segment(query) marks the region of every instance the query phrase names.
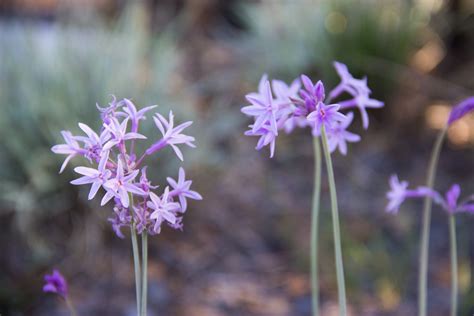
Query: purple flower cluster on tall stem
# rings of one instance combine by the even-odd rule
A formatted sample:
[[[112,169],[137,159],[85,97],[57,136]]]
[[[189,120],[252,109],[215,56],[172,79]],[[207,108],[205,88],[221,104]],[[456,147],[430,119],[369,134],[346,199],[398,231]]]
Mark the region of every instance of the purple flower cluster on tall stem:
[[[185,122],[175,127],[173,112],[169,113],[168,120],[157,112],[153,118],[155,124],[163,137],[155,142],[142,153],[137,156],[135,143],[148,138],[139,133],[140,123],[146,119],[145,114],[157,106],[148,106],[138,111],[132,101],[128,99],[117,101],[114,96],[108,107],[97,106],[102,120],[102,126],[98,134],[85,124],[79,122],[79,127],[86,134],[75,136],[69,131],[61,132],[66,143],[51,147],[54,153],[68,155],[60,170],[60,174],[72,158],[83,155],[89,162],[90,166],[80,166],[73,170],[82,176],[70,182],[75,185],[91,185],[88,198],[93,199],[102,187],[105,193],[100,201],[102,206],[112,200],[114,204],[112,216],[108,219],[116,235],[123,239],[122,227],[130,227],[134,263],[136,290],[137,315],[146,316],[147,310],[147,278],[148,234],[152,235],[159,234],[164,223],[175,229],[183,229],[182,219],[187,207],[187,199],[202,200],[201,195],[190,188],[192,181],[186,180],[184,168],[180,168],[178,181],[167,177],[169,185],[160,192],[156,191],[158,186],[153,185],[146,175],[147,166],[143,165],[145,158],[167,147],[171,147],[179,159],[183,161],[183,155],[178,145],[194,146],[194,137],[182,133],[193,122]],[[137,233],[141,235],[141,257],[139,251]]]
[[[69,131],[62,131],[66,143],[51,147],[54,153],[68,155],[59,172],[62,172],[72,157],[82,156],[88,159],[92,166],[81,166],[74,169],[81,177],[70,182],[75,185],[92,185],[88,197],[93,200],[101,187],[105,193],[101,200],[101,205],[107,204],[110,200],[114,200],[114,213],[110,220],[117,235],[123,237],[120,228],[124,226],[130,226],[132,218],[141,231],[145,230],[150,234],[158,234],[161,230],[161,225],[165,223],[174,228],[181,228],[182,224],[181,218],[187,207],[186,198],[198,200],[203,198],[196,192],[190,190],[191,181],[184,181],[185,174],[184,169],[180,169],[179,175],[181,184],[186,183],[185,187],[175,188],[176,182],[168,177],[169,184],[174,185],[170,195],[170,189],[167,185],[160,194],[152,192],[158,186],[153,186],[146,176],[146,166],[142,166],[144,158],[166,147],[171,147],[182,161],[184,157],[177,145],[184,144],[194,148],[194,137],[182,134],[183,130],[190,126],[193,122],[186,122],[174,127],[174,117],[171,111],[167,120],[157,112],[153,118],[156,125],[163,137],[153,144],[140,155],[135,152],[134,142],[147,139],[138,132],[141,122],[146,119],[145,114],[156,106],[151,106],[138,110],[131,100],[125,99],[118,101],[114,98],[108,107],[103,108],[99,107],[103,124],[98,134],[84,123],[79,123],[80,128],[86,135],[75,136]],[[162,205],[173,205],[169,210],[169,216],[162,217],[156,215],[158,210],[154,206],[158,198]],[[141,173],[140,181],[136,177]],[[133,196],[134,204],[130,203]],[[141,157],[137,162],[136,157]]]
[[[347,131],[353,120],[352,109],[358,109],[361,114],[363,126],[367,130],[369,123],[367,108],[383,108],[383,102],[370,98],[371,91],[368,87],[366,78],[356,79],[349,73],[347,66],[336,61],[334,65],[341,81],[334,89],[329,92],[329,97],[326,99],[324,83],[319,80],[315,85],[306,74],[295,80],[289,85],[280,80],[269,81],[267,75],[263,75],[258,86],[258,91],[247,94],[246,98],[250,105],[243,107],[241,112],[255,119],[244,135],[260,137],[255,149],[259,150],[266,146],[270,146],[270,157],[274,156],[276,139],[280,130],[290,133],[297,127],[311,127],[313,136],[320,136],[322,126],[326,129],[330,152],[338,149],[344,156],[347,152],[347,143],[360,141],[360,136]],[[335,99],[341,98],[345,94],[350,98],[333,103]],[[345,115],[341,111],[347,112]]]
[[[256,147],[257,151],[266,146],[270,146],[270,157],[274,156],[277,136],[281,130],[290,133],[296,128],[310,127],[313,135],[315,165],[313,202],[311,228],[311,279],[313,312],[315,316],[319,315],[318,252],[318,227],[321,181],[321,142],[323,148],[329,182],[335,251],[336,273],[338,288],[340,315],[346,316],[347,312],[343,263],[336,189],[334,174],[330,153],[338,149],[343,155],[347,155],[347,143],[360,141],[361,137],[347,130],[353,121],[354,115],[350,110],[357,108],[361,112],[364,129],[368,127],[368,121],[367,108],[378,108],[383,106],[382,102],[370,98],[371,91],[367,86],[367,78],[357,79],[352,76],[344,64],[335,61],[334,65],[342,81],[330,93],[326,99],[325,86],[321,80],[314,84],[308,76],[302,75],[289,85],[280,80],[269,81],[267,75],[263,75],[258,86],[258,91],[247,94],[246,99],[251,104],[240,109],[244,114],[253,118],[253,122],[244,135],[260,137]],[[351,98],[334,103],[335,99],[340,98],[344,93]],[[344,110],[345,114],[340,112]]]

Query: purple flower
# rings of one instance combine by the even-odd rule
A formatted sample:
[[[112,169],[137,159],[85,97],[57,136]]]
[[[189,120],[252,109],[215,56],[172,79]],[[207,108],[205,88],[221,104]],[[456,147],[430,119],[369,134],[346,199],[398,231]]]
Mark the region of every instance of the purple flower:
[[[274,155],[275,149],[276,135],[268,124],[267,124],[258,129],[255,133],[253,130],[252,125],[249,126],[250,130],[246,131],[245,134],[247,136],[260,136],[259,140],[257,143],[256,150],[260,150],[261,149],[265,146],[270,145],[270,157],[271,159]]]
[[[133,217],[130,215],[130,211],[121,204],[120,200],[116,198],[116,204],[113,209],[115,215],[107,220],[111,223],[113,230],[117,236],[118,237],[122,239],[125,237],[121,231],[121,228],[125,226],[129,226]]]
[[[59,173],[62,173],[65,168],[70,160],[77,155],[83,155],[86,151],[80,147],[79,143],[77,142],[75,138],[70,131],[62,131],[61,133],[63,137],[67,144],[54,145],[51,149],[53,153],[60,154],[64,154],[68,155],[62,165]]]
[[[155,117],[153,117],[155,124],[162,134],[163,138],[159,141],[154,144],[146,150],[146,154],[149,155],[163,148],[168,145],[171,146],[174,151],[180,160],[183,161],[183,156],[180,150],[177,145],[180,144],[185,144],[189,146],[194,148],[196,146],[192,143],[195,141],[194,137],[186,135],[181,133],[185,128],[189,127],[193,123],[190,121],[186,122],[174,127],[174,116],[171,110],[169,116],[169,122],[161,115],[157,113]]]
[[[175,213],[180,209],[179,203],[174,202],[170,201],[169,192],[169,187],[167,186],[161,198],[154,193],[150,193],[150,199],[152,200],[147,203],[148,207],[154,210],[150,215],[150,219],[155,220],[153,230],[156,234],[160,233],[161,229],[161,225],[165,220],[171,224],[176,224],[176,217]]]
[[[132,124],[131,131],[136,133],[138,130],[139,121],[142,120],[146,119],[145,114],[145,113],[154,108],[158,106],[157,105],[149,106],[142,109],[138,111],[137,110],[135,106],[130,100],[125,98],[123,101],[125,104],[122,109],[125,113],[130,119]]]
[[[87,125],[82,123],[78,124],[81,129],[88,137],[80,136],[76,136],[75,139],[84,142],[84,148],[87,152],[83,155],[91,161],[93,160],[100,161],[100,154],[103,148],[103,144],[110,138],[110,133],[105,129],[101,132],[100,136]]]
[[[148,180],[146,172],[147,168],[146,166],[142,168],[141,173],[139,184],[139,186],[146,194],[147,195],[149,194],[151,189],[155,189],[159,187],[160,186],[153,186],[149,180]]]
[[[202,196],[197,192],[189,189],[193,181],[185,179],[185,173],[184,169],[180,166],[178,181],[176,181],[170,177],[166,177],[168,182],[172,188],[169,194],[170,197],[178,196],[181,206],[180,212],[185,212],[187,208],[187,203],[186,198],[197,200],[202,200]]]
[[[148,229],[149,219],[149,209],[145,206],[140,205],[140,206],[134,208],[135,218],[137,233],[140,234],[145,231],[151,231]],[[153,233],[155,231],[151,230],[152,234]]]
[[[111,175],[111,171],[106,169],[107,161],[108,163],[109,151],[103,152],[97,169],[86,167],[77,167],[73,170],[83,176],[70,182],[74,185],[92,184],[88,197],[89,200],[93,199],[101,186],[106,182]]]
[[[405,201],[408,184],[408,182],[404,181],[400,182],[397,175],[392,175],[389,182],[391,189],[386,195],[389,201],[389,202],[386,208],[386,212],[393,213],[398,213],[399,207]]]
[[[368,87],[366,78],[361,79],[357,79],[352,76],[349,71],[347,66],[345,64],[335,61],[333,64],[338,74],[342,81],[331,91],[329,95],[329,99],[332,100],[339,96],[341,93],[346,92],[354,96],[361,94],[367,94],[367,95],[371,93],[371,91]]]
[[[474,97],[469,97],[454,107],[453,108],[450,113],[447,124],[449,126],[455,122],[456,121],[460,119],[467,114],[472,111],[474,111]]]
[[[424,187],[420,187],[415,190],[407,190],[409,183],[406,181],[402,181],[400,182],[397,175],[392,175],[389,182],[391,189],[386,195],[389,201],[389,202],[386,208],[386,212],[391,213],[398,213],[400,205],[404,202],[406,198],[411,198],[424,197],[428,195],[432,196],[434,190]]]
[[[295,112],[296,115],[300,115],[305,116],[309,113],[315,111],[318,106],[318,104],[324,102],[325,96],[325,89],[323,84],[320,80],[314,85],[309,77],[302,75],[301,80],[305,89],[306,90],[300,89],[300,95],[304,101],[305,109],[298,108]],[[297,104],[302,103],[297,100],[293,100]]]
[[[297,98],[301,87],[300,79],[296,78],[289,86],[284,81],[280,80],[272,80],[272,85],[273,91],[275,95],[275,102],[281,107],[283,107],[291,105],[291,100]]]
[[[128,175],[124,175],[123,165],[121,159],[119,159],[117,164],[116,177],[108,180],[102,185],[107,191],[102,200],[100,205],[104,205],[114,196],[120,199],[122,205],[126,208],[128,207],[130,202],[128,193],[131,193],[141,195],[147,194],[140,188],[136,184],[130,183],[135,179],[139,172],[139,170],[135,170],[131,171]]]
[[[368,94],[364,93],[356,94],[353,99],[346,101],[339,102],[340,106],[341,106],[341,110],[356,107],[358,108],[361,114],[364,129],[367,129],[369,125],[369,120],[366,108],[380,108],[384,106],[384,103],[375,99],[371,99]]]
[[[327,136],[329,148],[330,152],[334,152],[338,148],[341,154],[346,155],[347,153],[347,142],[357,142],[361,139],[359,135],[352,133],[347,130],[353,119],[353,113],[351,112],[346,115],[346,119],[342,122],[335,124],[328,132]]]
[[[119,105],[119,104],[116,99],[116,97],[112,95],[112,101],[110,102],[108,107],[100,107],[97,103],[96,106],[97,108],[101,114],[100,115],[102,120],[105,124],[109,124],[111,119],[111,118],[115,118],[116,115],[115,112]]]
[[[415,190],[407,190],[408,182],[404,181],[400,182],[395,174],[391,176],[390,181],[391,190],[386,194],[389,201],[386,211],[392,213],[397,213],[400,206],[406,198],[415,198],[428,197],[434,200],[432,201],[439,205],[449,214],[454,214],[458,212],[474,212],[474,204],[470,202],[474,199],[474,195],[470,197],[462,203],[458,204],[458,200],[461,192],[460,186],[457,184],[452,185],[445,195],[444,197],[436,191],[428,187],[422,186],[419,187]]]
[[[448,191],[445,196],[446,200],[446,208],[447,212],[452,214],[456,212],[457,208],[457,202],[461,192],[460,187],[458,184],[454,184]]]
[[[132,132],[127,132],[127,125],[129,118],[124,119],[120,124],[116,118],[111,118],[109,124],[104,124],[104,128],[109,131],[111,135],[111,139],[103,146],[104,150],[108,150],[117,145],[123,145],[124,141],[128,140],[137,139],[146,139],[145,136],[138,133]]]
[[[334,127],[337,123],[342,122],[346,120],[346,116],[339,112],[338,111],[340,107],[338,104],[325,105],[323,102],[317,102],[316,109],[307,116],[307,120],[312,123],[313,129],[313,135],[316,136],[320,135],[321,128],[324,126],[327,130],[329,130]]]
[[[253,93],[247,94],[246,98],[251,104],[250,106],[246,106],[241,109],[242,113],[246,114],[246,115],[255,117],[255,122],[253,125],[253,132],[257,132],[262,126],[268,122],[272,131],[277,135],[278,134],[276,118],[277,119],[278,104],[274,102],[270,85],[269,81],[265,80],[263,83],[263,87],[259,87],[259,94]]]
[[[65,279],[58,270],[54,269],[52,274],[50,275],[45,275],[43,280],[47,283],[43,286],[43,292],[47,292],[56,293],[58,294],[65,299],[67,299],[66,298],[68,294],[68,288],[67,283]]]

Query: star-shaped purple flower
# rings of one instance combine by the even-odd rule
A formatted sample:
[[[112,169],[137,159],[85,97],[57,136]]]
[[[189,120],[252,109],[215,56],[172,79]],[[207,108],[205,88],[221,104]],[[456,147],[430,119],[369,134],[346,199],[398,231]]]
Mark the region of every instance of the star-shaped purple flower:
[[[150,219],[155,221],[153,229],[156,234],[160,233],[161,229],[161,225],[165,220],[171,224],[176,224],[176,213],[180,208],[179,203],[174,202],[170,201],[169,192],[169,188],[167,185],[161,198],[154,193],[150,193],[150,199],[152,200],[147,203],[148,207],[154,210],[150,215]]]
[[[111,139],[103,146],[104,150],[108,150],[117,145],[123,145],[123,142],[127,140],[138,139],[147,139],[144,135],[138,133],[132,132],[127,132],[127,124],[129,119],[127,116],[121,123],[115,118],[111,118],[109,124],[104,124],[104,128],[109,131],[111,135]]]
[[[332,128],[337,124],[346,120],[346,116],[338,111],[340,107],[338,104],[325,105],[323,102],[317,102],[316,109],[307,116],[307,120],[312,124],[313,130],[313,135],[316,136],[320,135],[321,129],[324,126],[328,131]]]
[[[371,99],[368,94],[364,93],[360,93],[355,95],[353,99],[345,101],[339,102],[340,106],[341,106],[341,110],[350,108],[357,107],[361,113],[362,121],[364,129],[368,129],[369,123],[369,119],[367,111],[367,108],[380,108],[384,106],[384,103],[380,101],[375,99]]]
[[[75,138],[70,131],[60,131],[63,137],[67,144],[62,144],[56,145],[51,148],[52,152],[59,154],[63,154],[68,155],[62,165],[60,169],[59,173],[62,173],[70,160],[77,155],[82,155],[86,153],[86,152],[79,144]]]
[[[126,115],[130,118],[131,124],[131,131],[136,133],[138,131],[139,121],[142,120],[146,120],[145,113],[154,108],[158,105],[154,105],[143,108],[138,111],[137,110],[135,106],[131,100],[125,98],[123,101],[125,105],[122,108],[122,109]]]
[[[367,85],[367,79],[365,78],[361,79],[357,79],[353,77],[351,73],[349,72],[348,68],[345,64],[335,61],[333,64],[341,80],[341,82],[331,91],[329,95],[329,99],[332,100],[339,96],[341,93],[346,92],[354,96],[358,95],[359,93],[364,94],[370,94],[371,92]]]
[[[405,181],[400,182],[397,175],[392,175],[389,182],[391,189],[386,195],[389,202],[386,208],[386,212],[391,213],[398,213],[400,205],[404,202],[407,196],[409,182]]]
[[[273,131],[269,124],[267,124],[258,129],[255,133],[253,130],[253,125],[249,125],[250,129],[244,133],[247,136],[258,136],[260,137],[255,148],[259,150],[268,145],[270,146],[270,157],[271,159],[274,155],[275,150],[276,136],[277,136]]]
[[[117,169],[115,178],[110,179],[105,182],[103,186],[107,191],[102,200],[100,205],[104,205],[114,196],[120,199],[120,201],[125,208],[128,208],[130,202],[128,192],[139,195],[145,195],[146,193],[140,188],[135,184],[131,182],[138,176],[139,170],[135,170],[131,171],[128,175],[124,175],[124,171],[123,166],[121,159],[119,159],[117,165]]]
[[[177,145],[180,144],[185,144],[193,148],[195,147],[194,143],[195,139],[194,137],[183,134],[182,133],[183,130],[191,125],[193,123],[190,121],[186,122],[174,127],[174,116],[172,111],[170,111],[169,116],[169,121],[166,120],[162,115],[158,113],[153,117],[155,124],[162,134],[163,138],[154,144],[146,150],[146,154],[149,155],[167,146],[167,145],[171,146],[175,153],[182,162],[183,160],[183,156],[181,151]]]
[[[279,108],[277,103],[274,102],[272,93],[269,81],[266,79],[263,83],[263,87],[259,87],[259,94],[251,93],[246,95],[246,99],[252,104],[244,107],[240,110],[246,115],[255,117],[255,122],[253,125],[253,132],[255,132],[268,122],[272,130],[276,134],[278,134],[277,121],[277,112]]]
[[[180,212],[185,212],[187,208],[187,202],[186,198],[197,200],[202,200],[202,196],[197,192],[190,189],[192,182],[191,180],[185,180],[185,173],[184,169],[180,166],[178,181],[175,180],[170,177],[166,177],[168,182],[172,188],[169,194],[171,198],[177,196],[180,202],[181,206]]]
[[[88,197],[89,200],[93,199],[101,186],[108,180],[111,175],[111,171],[106,169],[107,161],[108,163],[109,151],[103,152],[97,169],[86,167],[77,167],[73,170],[83,176],[70,182],[72,183],[70,184],[77,185],[92,184]]]
[[[351,112],[346,115],[346,119],[342,122],[336,123],[335,126],[330,129],[327,134],[328,142],[329,149],[331,153],[338,149],[341,154],[346,155],[347,153],[347,142],[358,142],[362,138],[358,135],[347,131],[347,127],[348,128],[352,122],[353,118],[353,113]]]

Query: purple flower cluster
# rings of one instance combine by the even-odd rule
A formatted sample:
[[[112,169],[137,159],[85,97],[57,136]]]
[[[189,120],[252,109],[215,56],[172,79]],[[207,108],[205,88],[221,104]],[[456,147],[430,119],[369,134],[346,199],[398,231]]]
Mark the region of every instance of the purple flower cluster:
[[[452,214],[463,212],[474,213],[474,194],[459,202],[458,201],[461,191],[459,184],[453,184],[444,196],[436,191],[427,187],[421,186],[415,189],[408,189],[409,182],[405,181],[399,181],[397,175],[392,175],[389,182],[391,189],[387,194],[387,198],[389,202],[385,210],[390,213],[398,213],[400,205],[408,198],[423,198],[428,197],[432,198],[434,202],[442,207],[447,213]]]
[[[114,203],[113,216],[109,219],[116,234],[122,238],[121,227],[128,226],[133,222],[136,226],[139,233],[147,231],[151,234],[158,234],[161,230],[161,225],[165,223],[176,229],[182,229],[182,214],[187,210],[187,198],[198,200],[202,199],[200,194],[190,189],[192,181],[185,179],[185,169],[180,168],[178,181],[168,177],[169,186],[165,187],[161,194],[151,191],[158,188],[149,181],[146,174],[147,166],[142,166],[144,158],[170,145],[180,160],[184,159],[178,145],[182,144],[194,147],[194,137],[182,134],[183,130],[190,126],[193,122],[186,122],[174,127],[174,114],[170,111],[168,120],[158,113],[153,117],[155,124],[161,133],[163,137],[147,148],[140,157],[135,152],[135,142],[147,138],[139,132],[140,122],[146,119],[145,114],[156,106],[151,106],[138,110],[130,100],[126,99],[118,101],[114,98],[107,107],[103,108],[98,106],[103,124],[98,134],[85,124],[79,122],[79,127],[85,135],[75,136],[69,131],[61,131],[66,144],[55,145],[51,148],[54,153],[67,155],[66,159],[60,168],[60,174],[72,158],[78,156],[84,157],[90,162],[91,166],[81,166],[74,169],[81,177],[70,182],[75,185],[91,185],[88,198],[93,199],[102,187],[105,192],[101,201],[101,206],[106,204],[112,199]]]
[[[367,108],[378,108],[383,107],[384,103],[370,98],[371,91],[368,87],[366,78],[356,79],[349,73],[347,66],[336,61],[334,65],[341,81],[329,94],[326,99],[324,84],[319,80],[315,85],[306,75],[301,75],[301,79],[296,79],[289,85],[280,80],[268,80],[267,75],[263,75],[258,86],[258,92],[247,94],[246,98],[250,105],[243,107],[241,111],[245,114],[254,118],[254,123],[249,126],[249,130],[244,133],[248,136],[258,136],[259,138],[256,148],[258,151],[265,146],[270,146],[270,158],[274,155],[276,138],[280,130],[290,133],[297,127],[311,127],[314,136],[319,136],[323,126],[327,133],[329,147],[332,152],[338,149],[343,154],[347,154],[347,143],[360,141],[360,136],[347,131],[353,119],[353,112],[343,115],[340,111],[356,108],[360,111],[364,128],[367,129],[369,124]],[[339,98],[342,94],[348,95],[349,99],[332,104],[332,100]]]

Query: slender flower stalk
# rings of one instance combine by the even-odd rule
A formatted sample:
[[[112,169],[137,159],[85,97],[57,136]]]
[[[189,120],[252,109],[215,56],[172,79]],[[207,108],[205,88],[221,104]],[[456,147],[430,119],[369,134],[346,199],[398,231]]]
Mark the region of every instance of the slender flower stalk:
[[[320,141],[317,137],[313,137],[314,155],[314,186],[312,206],[311,238],[311,276],[312,300],[313,316],[319,316],[319,301],[318,266],[318,240],[319,222],[320,204],[321,182],[321,168],[322,162]]]
[[[449,218],[449,224],[450,246],[451,268],[451,305],[450,316],[456,316],[457,314],[458,287],[458,276],[457,253],[456,230],[455,215],[450,213]]]
[[[141,302],[141,310],[142,316],[146,316],[147,314],[147,269],[148,263],[147,265],[148,257],[148,235],[146,231],[144,231],[142,235],[142,281]]]
[[[342,253],[340,233],[338,209],[336,188],[331,156],[329,149],[325,127],[324,124],[321,129],[321,135],[327,170],[330,193],[332,217],[333,221],[333,228],[335,252],[336,270],[336,274],[338,287],[339,309],[339,314],[342,316],[346,316],[347,312],[345,287],[344,278],[344,273]]]
[[[132,222],[131,229],[132,251],[133,252],[134,268],[135,279],[136,295],[137,315],[141,315],[141,282],[140,261],[138,243],[136,228],[136,224]]]
[[[426,316],[427,307],[427,280],[428,262],[429,242],[431,218],[432,198],[431,196],[426,196],[424,200],[423,208],[422,229],[420,255],[420,268],[418,286],[418,305],[419,307],[418,316]],[[426,187],[429,189],[433,189],[439,157],[443,142],[446,136],[447,128],[444,128],[439,134],[434,145],[431,155],[426,183]]]
[[[65,300],[66,305],[70,311],[71,312],[71,316],[77,316],[77,313],[75,309],[74,305],[69,297],[66,297]]]

